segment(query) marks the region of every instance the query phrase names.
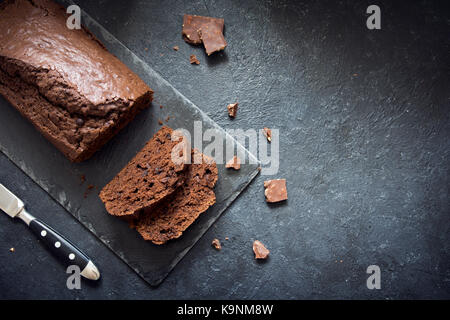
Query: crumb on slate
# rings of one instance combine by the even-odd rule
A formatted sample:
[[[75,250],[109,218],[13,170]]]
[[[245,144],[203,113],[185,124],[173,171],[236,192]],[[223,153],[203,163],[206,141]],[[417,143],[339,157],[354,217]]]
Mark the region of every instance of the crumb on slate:
[[[263,243],[258,240],[255,240],[253,243],[253,250],[255,255],[255,259],[267,259],[267,258],[269,255],[270,251],[265,247]]]
[[[233,157],[233,158],[226,163],[226,168],[233,168],[235,170],[239,170],[241,166],[241,160],[236,156]]]
[[[219,240],[218,239],[214,239],[212,242],[212,245],[215,249],[220,251],[221,249],[221,245]]]
[[[200,63],[201,62],[197,59],[196,55],[192,54],[191,56],[190,54],[190,63],[193,64],[199,65]]]
[[[229,104],[227,107],[228,112],[229,116],[233,118],[236,117],[237,112],[239,103],[231,103],[233,104]]]
[[[267,138],[268,142],[271,142],[272,138],[272,134],[271,129],[264,127],[263,129],[263,133],[266,138]]]

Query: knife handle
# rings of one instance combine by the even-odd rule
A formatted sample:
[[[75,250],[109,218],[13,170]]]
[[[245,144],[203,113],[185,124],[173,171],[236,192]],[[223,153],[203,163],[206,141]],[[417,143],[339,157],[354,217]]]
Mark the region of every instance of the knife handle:
[[[68,240],[56,231],[38,219],[36,218],[30,221],[29,226],[33,232],[40,240],[46,244],[50,251],[60,259],[66,266],[73,265],[77,265],[80,269],[82,276],[92,280],[96,280],[101,276],[98,270],[92,262],[84,253]]]

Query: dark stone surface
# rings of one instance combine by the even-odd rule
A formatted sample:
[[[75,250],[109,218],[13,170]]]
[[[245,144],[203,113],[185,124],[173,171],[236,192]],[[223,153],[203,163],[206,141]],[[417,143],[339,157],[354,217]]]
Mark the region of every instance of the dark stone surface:
[[[367,2],[339,1],[315,1],[164,1],[164,5],[145,1],[78,1],[83,8],[224,128],[261,128],[265,126],[280,129],[280,171],[274,178],[287,178],[289,201],[283,205],[269,206],[264,201],[263,176],[258,177],[180,263],[159,288],[151,288],[6,158],[0,154],[0,180],[35,210],[49,210],[55,213],[52,224],[95,258],[104,276],[98,284],[82,283],[82,289],[71,291],[65,287],[66,275],[62,267],[21,223],[0,214],[0,298],[59,298],[78,299],[101,298],[218,298],[450,298],[450,207],[449,194],[450,110],[449,11],[443,2],[377,1],[382,11],[382,30],[370,31],[365,26]],[[229,45],[223,53],[207,58],[202,49],[185,44],[181,37],[181,23],[184,12],[225,18],[225,36]],[[372,264],[380,265],[382,275],[382,290],[367,290],[365,269]],[[255,238],[261,240],[271,251],[270,259],[263,264],[253,261],[252,242]],[[225,105],[238,100],[240,108],[235,121],[228,118]],[[213,237],[221,240],[223,247],[219,252],[211,247]],[[196,66],[189,65],[189,56],[195,53],[202,64]],[[179,52],[172,50],[174,45],[180,46]]]

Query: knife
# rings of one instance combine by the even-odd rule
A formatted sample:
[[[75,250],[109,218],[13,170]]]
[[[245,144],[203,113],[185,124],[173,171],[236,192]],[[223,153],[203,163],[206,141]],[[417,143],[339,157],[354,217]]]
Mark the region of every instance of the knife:
[[[91,260],[79,249],[63,236],[44,223],[27,212],[24,207],[24,203],[4,186],[0,183],[0,209],[13,218],[18,217],[28,225],[35,235],[43,241],[54,254],[58,257],[67,265],[77,265],[82,270],[80,274],[84,277],[91,280],[97,280],[100,278],[100,274],[97,268]]]

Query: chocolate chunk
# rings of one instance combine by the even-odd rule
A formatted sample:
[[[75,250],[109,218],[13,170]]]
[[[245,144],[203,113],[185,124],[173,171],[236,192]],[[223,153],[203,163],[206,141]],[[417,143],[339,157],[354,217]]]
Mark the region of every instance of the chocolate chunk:
[[[253,243],[253,250],[255,255],[255,259],[267,259],[267,256],[268,258],[270,252],[264,245],[264,244],[257,240],[256,239]]]
[[[241,166],[241,162],[239,158],[236,156],[234,156],[231,160],[226,163],[226,168],[233,168],[235,170],[239,170]]]
[[[229,104],[227,107],[229,116],[234,118],[234,116],[235,118],[237,113],[238,107],[238,103],[232,103],[234,104]]]
[[[197,55],[192,54],[191,56],[190,54],[190,62],[191,64],[195,64],[199,65],[200,63],[196,56]]]
[[[266,201],[270,203],[278,202],[283,201],[288,199],[286,185],[286,180],[284,179],[278,179],[274,180],[269,180],[264,182],[265,193]]]
[[[214,52],[222,50],[228,45],[223,35],[224,19],[210,17],[191,15],[184,15],[183,20],[183,29],[182,33],[185,41],[191,44],[198,45],[202,43],[204,44],[207,54],[210,55]]]
[[[198,31],[200,38],[203,42],[206,52],[208,56],[215,52],[223,50],[228,45],[223,35],[223,22],[221,28],[216,24],[209,24],[201,27]]]
[[[214,239],[212,242],[212,245],[216,250],[220,251],[221,249],[221,245],[219,240],[218,239]]]
[[[263,133],[266,138],[267,138],[268,142],[271,142],[272,136],[272,134],[271,129],[264,127],[263,129]]]

